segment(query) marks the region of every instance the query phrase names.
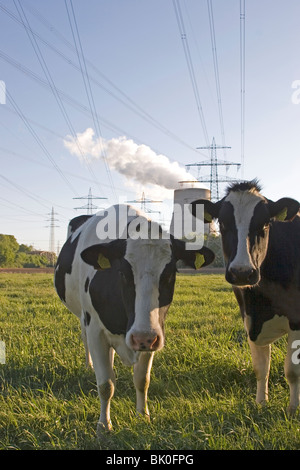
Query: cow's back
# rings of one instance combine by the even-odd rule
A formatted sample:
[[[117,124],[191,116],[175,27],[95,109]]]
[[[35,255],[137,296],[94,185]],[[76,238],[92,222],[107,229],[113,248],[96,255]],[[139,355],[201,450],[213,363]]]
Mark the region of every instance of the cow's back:
[[[87,295],[88,287],[97,272],[94,268],[83,261],[80,255],[82,251],[91,246],[103,243],[108,243],[120,236],[126,239],[127,233],[127,225],[130,221],[139,216],[144,215],[130,206],[122,205],[115,205],[92,216],[81,216],[71,220],[69,224],[68,233],[69,236],[62,248],[57,261],[55,272],[55,287],[60,298],[71,312],[80,317]],[[111,230],[106,237],[104,231]],[[108,220],[111,225],[109,228],[107,225]],[[114,225],[114,220],[116,223],[115,228]]]

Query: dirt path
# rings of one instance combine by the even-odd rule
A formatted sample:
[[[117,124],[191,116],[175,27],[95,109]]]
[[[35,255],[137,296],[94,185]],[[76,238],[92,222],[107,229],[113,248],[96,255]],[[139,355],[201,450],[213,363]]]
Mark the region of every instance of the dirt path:
[[[0,274],[3,273],[23,273],[21,274],[27,273],[25,274],[32,273],[54,273],[54,268],[0,268]]]

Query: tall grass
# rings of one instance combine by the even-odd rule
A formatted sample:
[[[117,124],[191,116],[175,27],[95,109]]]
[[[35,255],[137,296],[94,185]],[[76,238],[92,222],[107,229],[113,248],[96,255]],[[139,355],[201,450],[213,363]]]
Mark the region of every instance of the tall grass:
[[[178,276],[174,300],[166,321],[166,344],[164,349],[155,355],[149,392],[150,424],[135,416],[135,395],[131,368],[123,366],[117,356],[115,363],[117,386],[111,409],[114,431],[98,441],[96,437],[96,425],[99,415],[99,405],[94,372],[85,368],[84,352],[78,320],[62,305],[53,288],[52,276],[47,274],[0,274],[0,339],[6,343],[6,364],[0,364],[0,449],[84,449],[145,450],[246,449],[300,449],[300,428],[299,415],[288,419],[286,412],[289,392],[283,373],[286,340],[282,339],[273,345],[270,381],[270,403],[262,408],[255,405],[255,381],[248,346],[237,306],[230,287],[221,275]]]

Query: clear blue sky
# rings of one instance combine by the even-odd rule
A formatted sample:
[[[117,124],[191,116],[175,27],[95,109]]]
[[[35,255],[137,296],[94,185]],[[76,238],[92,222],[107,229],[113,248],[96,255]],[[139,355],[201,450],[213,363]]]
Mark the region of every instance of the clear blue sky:
[[[126,178],[111,162],[90,156],[91,142],[83,142],[84,159],[71,153],[64,143],[67,137],[91,129],[95,131],[93,145],[100,136],[106,143],[124,137],[139,149],[144,145],[156,154],[166,156],[173,165],[175,161],[183,168],[187,164],[208,159],[208,152],[199,153],[195,148],[206,144],[193,90],[172,0],[72,0],[42,0],[0,0],[0,80],[5,82],[7,92],[6,103],[0,104],[0,233],[14,234],[19,243],[33,244],[36,248],[49,249],[49,214],[53,206],[58,219],[55,231],[56,245],[64,242],[69,219],[82,213],[73,209],[86,203],[72,198],[87,195],[91,186],[93,194],[108,199],[95,201],[101,207],[141,197],[143,189],[148,198],[165,196],[157,187]],[[246,0],[245,34],[246,42],[245,67],[245,147],[243,172],[237,173],[232,167],[227,176],[249,179],[256,177],[261,181],[264,194],[272,200],[287,196],[299,199],[300,105],[292,101],[292,83],[300,78],[299,41],[300,2],[296,0]],[[230,150],[218,152],[218,158],[241,163],[240,26],[240,0],[212,0],[225,140]],[[222,139],[215,80],[207,0],[179,0],[209,140],[222,144]],[[80,69],[68,16],[67,4],[74,31],[73,5],[98,120],[94,121]],[[34,34],[35,41],[29,38],[21,19],[20,14]],[[62,101],[57,101],[46,77],[56,88]],[[155,175],[141,160],[140,167]]]

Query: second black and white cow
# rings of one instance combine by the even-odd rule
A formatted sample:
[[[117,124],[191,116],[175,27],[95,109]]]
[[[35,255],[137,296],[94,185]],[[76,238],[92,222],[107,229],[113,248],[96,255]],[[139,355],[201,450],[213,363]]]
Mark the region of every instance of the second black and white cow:
[[[285,363],[285,373],[290,389],[290,398],[289,411],[294,412],[299,405],[300,383],[300,218],[297,214],[299,209],[299,202],[289,198],[281,198],[276,203],[261,195],[258,183],[254,181],[236,184],[228,188],[226,196],[216,203],[204,200],[199,200],[192,203],[193,211],[196,215],[196,206],[203,203],[205,221],[210,222],[213,218],[218,219],[222,237],[223,251],[226,264],[226,280],[231,283],[239,304],[250,346],[254,370],[257,378],[257,392],[256,399],[259,403],[268,400],[268,381],[270,365],[271,342],[288,333],[288,348]]]
[[[173,297],[177,260],[182,259],[190,266],[197,269],[213,262],[214,254],[205,247],[197,251],[187,250],[184,242],[164,235],[159,226],[150,222],[144,215],[129,206],[118,205],[94,216],[74,219],[69,223],[69,237],[59,255],[55,272],[55,284],[58,295],[68,308],[72,312],[80,319],[87,358],[90,352],[96,377],[101,407],[98,429],[110,430],[112,426],[110,418],[110,403],[115,387],[115,376],[113,368],[115,350],[126,365],[134,365],[134,382],[136,390],[136,412],[149,416],[147,404],[147,395],[154,352],[162,349],[165,341],[164,328],[165,318]],[[116,232],[119,236],[114,239],[104,237],[100,234],[99,223],[103,229],[104,220],[113,225],[116,221]],[[128,236],[131,226],[136,228],[135,234],[142,231],[146,236]],[[152,236],[154,230],[156,237]]]

